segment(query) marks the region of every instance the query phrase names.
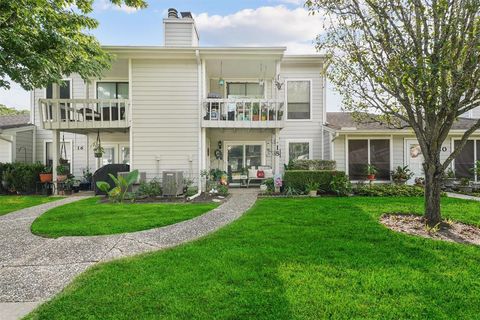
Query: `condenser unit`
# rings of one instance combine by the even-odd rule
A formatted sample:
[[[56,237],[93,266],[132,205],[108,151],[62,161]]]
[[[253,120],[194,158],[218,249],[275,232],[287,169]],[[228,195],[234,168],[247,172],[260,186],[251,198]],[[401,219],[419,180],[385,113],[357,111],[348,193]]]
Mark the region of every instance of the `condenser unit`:
[[[183,172],[181,171],[164,171],[162,175],[162,192],[164,196],[177,196],[183,194]]]

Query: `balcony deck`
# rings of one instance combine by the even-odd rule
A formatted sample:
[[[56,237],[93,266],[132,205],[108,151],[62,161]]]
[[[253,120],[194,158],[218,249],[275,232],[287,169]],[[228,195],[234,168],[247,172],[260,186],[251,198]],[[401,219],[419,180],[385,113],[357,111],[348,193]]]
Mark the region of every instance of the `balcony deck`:
[[[100,130],[105,131],[130,128],[129,112],[130,110],[130,103],[128,99],[39,99],[40,111],[40,118],[43,129],[76,132]]]
[[[276,128],[284,128],[283,111],[283,102],[265,99],[204,99],[202,103],[203,109],[202,127],[213,128],[257,128],[261,129]]]

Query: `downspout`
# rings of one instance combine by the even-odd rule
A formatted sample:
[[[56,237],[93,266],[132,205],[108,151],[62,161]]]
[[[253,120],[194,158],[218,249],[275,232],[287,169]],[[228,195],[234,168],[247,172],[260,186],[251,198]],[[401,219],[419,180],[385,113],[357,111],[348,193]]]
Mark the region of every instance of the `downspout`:
[[[196,198],[201,195],[202,191],[202,187],[201,178],[202,180],[201,171],[203,166],[202,153],[202,125],[201,121],[202,91],[202,68],[199,50],[196,48],[195,52],[197,64],[197,68],[198,102],[198,128],[199,126],[198,143],[199,147],[198,152],[198,192],[190,197],[187,198],[188,202]]]

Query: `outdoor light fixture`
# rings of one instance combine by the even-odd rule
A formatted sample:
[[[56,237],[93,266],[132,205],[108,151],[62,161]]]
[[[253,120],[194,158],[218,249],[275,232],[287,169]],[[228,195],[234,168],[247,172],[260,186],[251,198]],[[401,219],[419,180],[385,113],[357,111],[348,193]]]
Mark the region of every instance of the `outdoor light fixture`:
[[[224,86],[225,82],[223,78],[223,61],[221,61],[220,72],[220,77],[218,81],[218,85],[220,86]]]

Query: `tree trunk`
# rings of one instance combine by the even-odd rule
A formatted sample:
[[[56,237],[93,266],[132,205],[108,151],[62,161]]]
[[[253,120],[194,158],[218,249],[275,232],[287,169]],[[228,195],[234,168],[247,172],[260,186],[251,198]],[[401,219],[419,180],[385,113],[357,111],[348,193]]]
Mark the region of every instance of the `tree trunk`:
[[[441,192],[442,172],[441,170],[439,160],[437,164],[424,164],[425,178],[425,208],[424,217],[428,225],[433,226],[441,222],[441,208],[440,210]]]

